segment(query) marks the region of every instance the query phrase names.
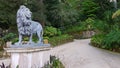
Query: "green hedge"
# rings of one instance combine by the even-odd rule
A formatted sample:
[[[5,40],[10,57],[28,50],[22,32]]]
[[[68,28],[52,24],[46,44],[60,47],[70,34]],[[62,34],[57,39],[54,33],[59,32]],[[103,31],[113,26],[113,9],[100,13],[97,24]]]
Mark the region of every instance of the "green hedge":
[[[114,31],[116,30],[112,31],[105,35],[106,34],[101,34],[93,36],[91,39],[91,44],[94,46],[105,49],[113,51],[120,52],[120,31]]]
[[[49,39],[49,43],[53,46],[61,45],[62,44],[73,41],[73,37],[70,35],[66,34],[64,35],[58,36],[50,38]]]

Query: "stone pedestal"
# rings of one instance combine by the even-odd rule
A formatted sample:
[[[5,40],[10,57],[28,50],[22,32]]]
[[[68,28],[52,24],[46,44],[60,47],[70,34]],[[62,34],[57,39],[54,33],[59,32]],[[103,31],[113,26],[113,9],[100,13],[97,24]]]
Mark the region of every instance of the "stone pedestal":
[[[44,64],[48,62],[50,58],[50,57],[49,53],[47,53],[49,49],[50,51],[51,47],[49,46],[38,46],[36,47],[21,47],[13,48],[15,47],[11,48],[3,48],[9,53],[11,53],[11,68],[18,68],[16,67],[21,68],[40,68],[44,66]]]

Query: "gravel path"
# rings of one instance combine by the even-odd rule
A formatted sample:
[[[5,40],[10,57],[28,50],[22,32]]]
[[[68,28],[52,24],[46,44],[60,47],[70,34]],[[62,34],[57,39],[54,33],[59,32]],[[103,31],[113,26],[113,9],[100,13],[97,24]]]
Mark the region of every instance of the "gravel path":
[[[93,47],[89,45],[90,39],[86,39],[84,40],[75,40],[74,42],[68,43],[58,47],[53,48],[50,52],[51,52],[51,54],[56,56],[60,58],[60,59],[65,66],[65,68],[120,68],[120,54],[111,52],[101,49]]]
[[[87,39],[83,40],[76,40],[73,42],[68,43],[54,48],[48,52],[52,55],[56,55],[54,56],[59,57],[63,64],[64,64],[65,68],[120,68],[120,54],[118,53],[116,53],[112,52],[97,48],[93,47],[89,45],[90,39]],[[0,59],[0,65],[3,61],[5,64],[9,64],[10,60],[11,59]]]

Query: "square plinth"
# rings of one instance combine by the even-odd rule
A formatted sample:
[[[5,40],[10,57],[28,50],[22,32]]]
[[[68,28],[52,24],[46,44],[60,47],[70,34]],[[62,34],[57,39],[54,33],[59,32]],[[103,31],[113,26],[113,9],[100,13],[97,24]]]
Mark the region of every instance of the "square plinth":
[[[17,68],[15,67],[24,68],[40,68],[44,66],[44,64],[48,63],[50,59],[50,53],[48,51],[52,48],[49,46],[35,46],[31,47],[33,46],[28,47],[24,46],[26,47],[21,46],[23,47],[16,47],[4,48],[5,50],[11,54],[11,68]]]

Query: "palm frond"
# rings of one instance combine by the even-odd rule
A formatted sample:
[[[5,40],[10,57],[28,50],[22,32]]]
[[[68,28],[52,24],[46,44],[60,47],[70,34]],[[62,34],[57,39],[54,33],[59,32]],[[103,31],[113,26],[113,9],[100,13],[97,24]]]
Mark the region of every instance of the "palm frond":
[[[113,19],[119,16],[120,16],[120,9],[118,9],[114,14],[113,12],[112,19]]]

